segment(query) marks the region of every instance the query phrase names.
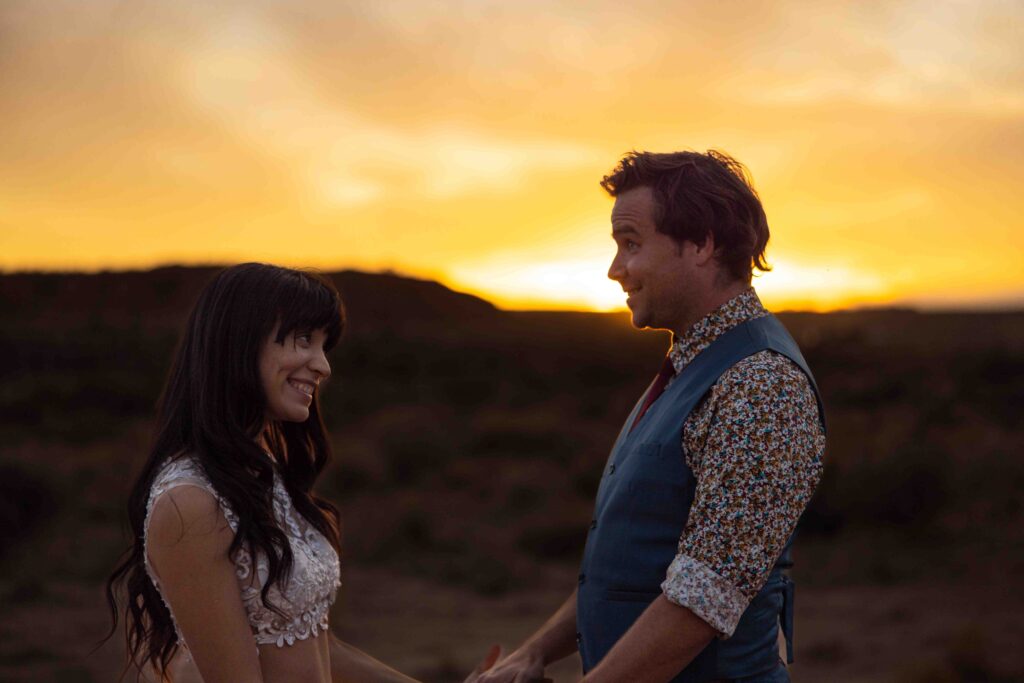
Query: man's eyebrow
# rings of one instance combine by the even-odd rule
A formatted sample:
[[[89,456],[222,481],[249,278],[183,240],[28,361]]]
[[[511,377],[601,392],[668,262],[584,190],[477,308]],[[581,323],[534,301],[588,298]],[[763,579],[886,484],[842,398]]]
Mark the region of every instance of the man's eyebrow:
[[[623,227],[613,227],[612,232],[612,237],[627,234],[639,234],[635,228],[628,226]]]

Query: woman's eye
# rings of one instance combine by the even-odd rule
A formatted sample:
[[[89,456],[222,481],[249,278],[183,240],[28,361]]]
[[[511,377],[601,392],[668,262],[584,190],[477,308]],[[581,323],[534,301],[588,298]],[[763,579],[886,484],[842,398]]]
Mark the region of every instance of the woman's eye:
[[[296,334],[296,341],[305,344],[311,343],[312,339],[312,335],[309,333]]]

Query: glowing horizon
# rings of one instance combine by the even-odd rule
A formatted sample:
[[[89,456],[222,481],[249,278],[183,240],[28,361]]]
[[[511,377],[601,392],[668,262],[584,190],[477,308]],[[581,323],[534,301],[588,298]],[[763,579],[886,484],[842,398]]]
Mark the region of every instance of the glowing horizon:
[[[0,79],[0,270],[95,270],[260,260],[325,269],[387,270],[428,278],[510,308],[622,309],[623,295],[604,275],[613,250],[607,221],[611,203],[596,184],[628,149],[724,149],[750,168],[773,229],[767,257],[774,268],[754,282],[769,308],[811,310],[906,305],[928,308],[1024,307],[1024,74],[1024,47],[1012,27],[1024,25],[1024,5],[998,0],[966,4],[899,0],[882,5],[826,0],[812,12],[795,0],[750,6],[741,27],[720,3],[698,1],[684,6],[545,3],[543,13],[528,4],[458,1],[443,11],[411,0],[389,3],[263,2],[88,3],[11,1],[0,6]]]

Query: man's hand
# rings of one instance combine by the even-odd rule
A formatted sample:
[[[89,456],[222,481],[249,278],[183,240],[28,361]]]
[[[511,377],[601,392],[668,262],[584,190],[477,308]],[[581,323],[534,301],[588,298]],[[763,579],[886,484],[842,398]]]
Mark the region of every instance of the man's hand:
[[[520,649],[514,652],[478,678],[472,683],[552,683],[552,679],[544,677],[544,665],[541,657]]]
[[[499,661],[500,649],[497,655],[493,647],[484,663],[471,676],[465,683],[552,683],[551,679],[543,677],[545,664],[556,662],[576,651],[576,609],[577,595],[575,590],[543,626],[507,657]]]

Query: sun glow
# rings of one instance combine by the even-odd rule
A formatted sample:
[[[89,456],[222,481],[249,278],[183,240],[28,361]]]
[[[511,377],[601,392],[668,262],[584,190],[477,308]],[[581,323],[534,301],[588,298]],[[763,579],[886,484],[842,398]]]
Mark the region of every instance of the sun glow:
[[[606,277],[608,266],[607,259],[556,260],[540,262],[526,262],[514,259],[496,259],[488,262],[455,268],[451,273],[452,285],[479,295],[503,307],[541,309],[584,309],[594,311],[609,311],[623,308],[625,296],[618,285]]]
[[[828,266],[807,264],[783,260],[773,260],[772,270],[755,276],[753,283],[760,297],[769,308],[779,310],[783,309],[820,311],[854,306],[877,304],[889,300],[892,295],[892,286],[879,274],[841,266]]]

